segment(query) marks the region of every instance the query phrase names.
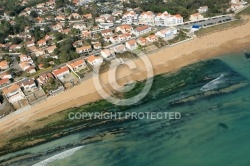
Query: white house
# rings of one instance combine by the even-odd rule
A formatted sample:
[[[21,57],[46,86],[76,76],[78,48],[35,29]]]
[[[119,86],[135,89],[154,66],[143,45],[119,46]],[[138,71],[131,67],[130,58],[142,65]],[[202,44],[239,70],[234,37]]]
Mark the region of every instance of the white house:
[[[189,20],[192,21],[196,21],[200,20],[204,18],[203,15],[202,15],[199,13],[195,13],[191,15],[190,16]]]
[[[110,60],[115,58],[115,52],[113,50],[109,49],[105,49],[101,51],[101,56],[105,59]]]
[[[126,48],[124,44],[119,44],[121,45],[118,45],[114,47],[113,46],[113,50],[117,53],[122,53],[126,51]]]
[[[104,29],[106,30],[102,30],[101,33],[102,36],[108,36],[113,35],[113,33],[112,29]]]
[[[149,42],[145,39],[147,38],[141,37],[138,39],[137,38],[137,43],[142,46],[144,46]]]
[[[137,41],[133,39],[125,43],[127,49],[128,48],[130,50],[136,50],[134,49],[138,48],[138,46],[136,42]]]
[[[29,47],[35,46],[35,45],[34,41],[28,41],[27,43],[26,41],[26,46]]]
[[[86,62],[82,59],[78,60],[74,62],[71,62],[67,63],[67,66],[72,70],[76,72],[84,69],[87,67]]]
[[[86,25],[85,24],[77,23],[73,25],[73,28],[81,30],[81,31],[86,28]]]
[[[42,85],[46,83],[51,79],[54,79],[52,74],[50,73],[45,74],[47,73],[41,75],[36,79],[40,86],[41,85]]]
[[[87,58],[87,62],[91,65],[95,67],[98,66],[100,66],[103,62],[103,58],[98,56],[91,55],[92,56],[90,56]]]
[[[24,91],[32,91],[37,90],[37,86],[34,80],[33,79],[30,79],[23,81],[20,86],[22,87]]]
[[[150,27],[146,25],[142,26],[140,26],[136,28],[133,30],[133,34],[137,36],[147,33],[151,31],[151,27]]]
[[[4,95],[5,95],[9,102],[13,104],[16,103],[21,100],[25,99],[25,96],[20,87],[18,84],[15,84],[11,85],[11,86],[7,88],[3,88],[2,90]]]
[[[155,33],[157,34],[154,34],[158,37],[162,38],[169,37],[173,35],[177,34],[177,29],[175,27],[171,27],[169,28],[168,28],[161,30]]]
[[[127,24],[123,24],[125,25],[121,25],[115,28],[115,32],[129,33],[131,33],[133,29],[132,26],[131,26]]]
[[[80,54],[80,53],[84,53],[85,51],[85,53],[88,52],[88,53],[92,51],[92,49],[91,45],[87,45],[89,46],[84,46],[77,48],[76,47],[76,52]]]
[[[62,67],[53,71],[52,74],[57,78],[60,80],[63,80],[64,78],[64,76],[68,75],[70,72],[68,67],[67,66],[63,66],[65,67]]]
[[[208,11],[208,6],[202,6],[197,9],[199,13],[204,13]]]
[[[54,46],[51,46],[47,48],[46,49],[49,54],[53,53],[56,48],[57,48],[56,45],[52,45]]]
[[[31,57],[23,54],[19,55],[19,57],[21,62],[25,62],[29,61],[29,62],[33,63],[33,61]]]
[[[146,37],[146,40],[149,42],[154,42],[158,40],[156,36],[157,35],[150,35]]]

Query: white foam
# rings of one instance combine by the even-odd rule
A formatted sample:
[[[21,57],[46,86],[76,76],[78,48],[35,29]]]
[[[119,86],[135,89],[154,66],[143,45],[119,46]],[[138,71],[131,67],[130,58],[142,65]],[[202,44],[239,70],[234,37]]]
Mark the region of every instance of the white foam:
[[[217,78],[211,81],[202,87],[200,90],[205,92],[208,91],[218,88],[218,86],[221,82],[222,84],[222,78],[223,80],[224,76],[225,75],[221,74],[222,75]]]
[[[45,166],[52,162],[53,162],[57,160],[63,159],[72,155],[77,151],[83,148],[85,146],[78,146],[80,147],[76,147],[63,152],[53,156],[38,163],[33,165],[34,166]]]

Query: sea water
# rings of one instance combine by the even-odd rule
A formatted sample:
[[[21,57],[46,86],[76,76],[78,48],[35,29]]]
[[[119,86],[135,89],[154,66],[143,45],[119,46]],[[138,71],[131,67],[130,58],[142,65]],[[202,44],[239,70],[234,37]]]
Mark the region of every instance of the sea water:
[[[221,93],[208,97],[197,97],[197,94],[192,101],[188,101],[181,104],[176,104],[175,101],[179,101],[198,90],[186,90],[173,95],[174,97],[165,96],[151,102],[141,104],[135,108],[131,108],[130,111],[139,112],[151,111],[172,112],[180,112],[183,117],[179,120],[168,120],[142,119],[114,125],[88,131],[84,131],[41,145],[12,154],[15,155],[25,153],[37,153],[69,144],[80,145],[68,148],[50,156],[46,155],[28,160],[12,163],[12,165],[28,165],[69,166],[129,166],[164,166],[168,165],[175,166],[210,166],[214,165],[223,166],[250,166],[250,160],[249,156],[250,152],[250,85],[246,84],[244,87],[225,93]],[[250,61],[245,58],[244,52],[238,52],[217,57],[230,67],[232,71],[238,74],[244,79],[244,83],[250,83]],[[218,73],[218,77],[205,83],[199,87],[199,90],[208,92],[215,89],[222,84],[233,80],[228,80],[231,76],[220,75],[226,73]],[[84,145],[83,139],[90,135],[95,135],[99,133],[105,133],[105,131],[121,131],[110,138],[105,136],[103,140]],[[171,101],[173,105],[169,107]]]

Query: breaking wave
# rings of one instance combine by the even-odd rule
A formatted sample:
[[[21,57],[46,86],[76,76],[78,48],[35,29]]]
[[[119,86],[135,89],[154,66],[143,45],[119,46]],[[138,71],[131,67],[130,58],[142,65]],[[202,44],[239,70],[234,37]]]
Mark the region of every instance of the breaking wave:
[[[83,148],[85,146],[78,146],[80,147],[76,147],[63,152],[53,156],[38,163],[33,165],[34,166],[45,166],[52,162],[53,162],[57,160],[63,159],[72,155],[77,151]]]
[[[220,74],[222,75],[217,78],[211,81],[202,87],[200,90],[204,92],[212,90],[218,88],[219,84],[223,83],[223,80],[222,79],[224,78],[224,74]]]

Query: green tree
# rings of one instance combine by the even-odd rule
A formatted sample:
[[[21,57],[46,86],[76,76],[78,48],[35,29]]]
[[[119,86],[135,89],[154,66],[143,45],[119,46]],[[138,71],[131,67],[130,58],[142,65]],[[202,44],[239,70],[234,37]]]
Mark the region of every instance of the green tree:
[[[30,14],[31,17],[36,18],[38,17],[38,15],[36,11],[31,11]]]
[[[15,44],[20,44],[22,41],[22,39],[17,37],[13,37],[15,38],[12,38],[12,43]]]

